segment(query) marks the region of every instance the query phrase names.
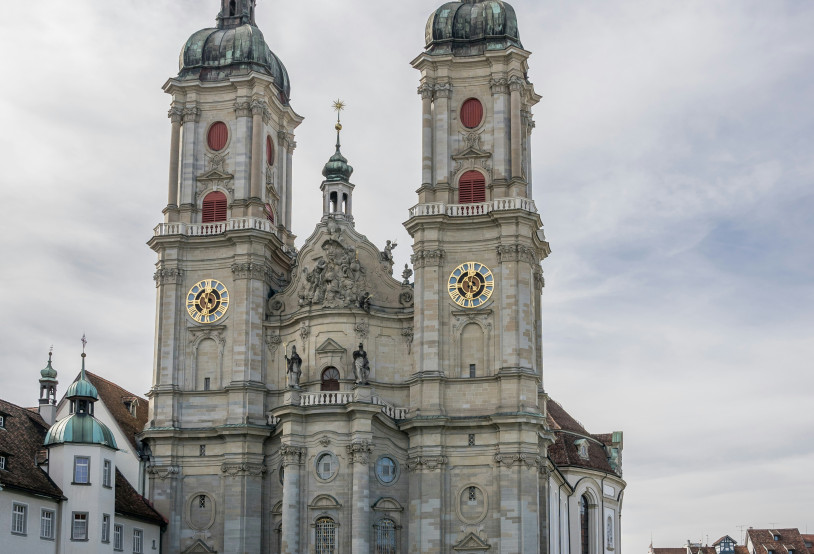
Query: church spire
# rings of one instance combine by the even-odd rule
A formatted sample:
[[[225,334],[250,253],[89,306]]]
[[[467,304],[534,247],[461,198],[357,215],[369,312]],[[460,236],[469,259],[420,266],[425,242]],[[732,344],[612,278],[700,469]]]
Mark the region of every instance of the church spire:
[[[256,26],[255,19],[255,8],[256,0],[222,0],[222,11],[217,15],[218,28],[223,29],[228,29],[247,24]]]
[[[353,172],[353,168],[347,163],[347,159],[342,155],[340,135],[342,129],[341,118],[341,113],[345,108],[345,103],[337,99],[333,104],[333,108],[337,113],[337,120],[335,127],[337,133],[336,150],[324,167],[322,172],[325,179],[320,187],[323,193],[323,220],[330,218],[343,219],[352,223],[352,192],[354,188],[349,179]]]

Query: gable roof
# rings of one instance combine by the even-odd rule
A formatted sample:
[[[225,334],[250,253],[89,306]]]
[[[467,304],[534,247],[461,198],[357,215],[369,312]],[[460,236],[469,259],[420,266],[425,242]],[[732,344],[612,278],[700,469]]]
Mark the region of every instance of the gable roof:
[[[552,462],[559,467],[580,467],[602,471],[610,473],[615,473],[609,462],[604,446],[610,444],[612,434],[592,435],[556,401],[549,399],[547,403],[547,422],[550,429],[554,432],[555,442],[548,447],[548,455]],[[588,453],[588,459],[584,458],[579,455],[578,447],[575,441],[581,438],[587,439]],[[661,553],[665,554],[678,554],[676,553]]]
[[[146,424],[148,416],[148,400],[138,396],[107,380],[93,373],[85,371],[87,378],[97,389],[99,398],[104,404],[133,448],[133,452],[137,454],[141,450],[136,440],[136,435],[142,431]],[[130,412],[123,402],[126,400],[137,401],[136,413],[135,418]]]
[[[137,492],[118,469],[116,469],[115,494],[115,509],[116,513],[131,517],[163,526],[168,522],[146,499]]]
[[[39,468],[36,464],[48,427],[39,415],[19,406],[0,400],[0,411],[5,417],[4,428],[0,429],[0,455],[6,456],[6,470],[0,470],[0,485],[47,496],[57,499],[64,498],[61,490],[50,478],[46,472]]]
[[[773,550],[777,554],[786,554],[790,550],[795,551],[795,554],[803,554],[808,551],[803,538],[798,529],[794,528],[782,529],[757,529],[751,528],[747,530],[748,539],[753,543],[755,554],[767,554],[768,550]],[[780,540],[774,541],[774,534],[779,535]]]

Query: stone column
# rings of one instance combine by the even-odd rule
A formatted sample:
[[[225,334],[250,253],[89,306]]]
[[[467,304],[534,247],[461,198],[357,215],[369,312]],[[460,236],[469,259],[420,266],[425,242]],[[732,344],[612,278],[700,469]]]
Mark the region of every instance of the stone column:
[[[288,156],[288,144],[287,133],[284,131],[278,131],[277,136],[277,143],[278,149],[275,155],[275,162],[278,166],[278,178],[275,183],[279,198],[278,212],[276,216],[275,225],[281,225],[288,228],[288,200],[289,192],[287,188],[287,176],[291,169]]]
[[[181,332],[184,324],[185,311],[183,304],[184,295],[183,286],[184,271],[177,267],[168,267],[162,259],[161,266],[154,275],[157,291],[157,306],[155,340],[155,350],[153,374],[153,385],[150,392],[150,417],[156,427],[175,427],[177,422],[175,417],[176,413],[175,393],[181,384],[176,365],[182,358],[185,347]],[[178,263],[174,260],[168,263]]]
[[[181,151],[184,157],[180,162],[179,170],[181,213],[180,219],[187,223],[192,223],[195,209],[195,192],[196,184],[195,177],[200,171],[203,161],[203,154],[200,155],[201,160],[199,161],[197,134],[197,127],[202,111],[198,106],[184,107],[182,123],[183,127]]]
[[[224,496],[222,500],[224,519],[224,544],[231,552],[258,552],[262,551],[261,544],[263,511],[259,508],[262,504],[262,476],[266,471],[266,466],[256,463],[226,462],[221,465],[222,476],[225,481],[223,485]]]
[[[297,143],[290,137],[289,137],[286,144],[286,165],[287,169],[285,186],[286,190],[286,207],[285,226],[290,234],[292,227],[292,212],[293,206],[292,199],[292,171],[293,153]],[[293,246],[293,234],[290,237],[291,246]]]
[[[434,115],[435,121],[434,143],[435,153],[434,170],[435,168],[434,184],[449,182],[449,167],[450,163],[449,144],[450,139],[449,135],[450,121],[449,99],[451,96],[452,85],[448,83],[444,83],[435,85],[435,111]],[[438,197],[434,200],[439,201]]]
[[[444,547],[443,516],[442,506],[445,506],[444,466],[447,462],[446,456],[417,456],[408,458],[407,467],[408,471],[415,472],[410,481],[409,494],[409,554],[439,554],[446,551]]]
[[[249,212],[249,217],[261,217],[263,211],[256,205],[252,207],[251,203],[261,203],[263,180],[263,160],[264,156],[263,123],[266,107],[264,102],[256,100],[251,104],[252,114],[252,134],[251,157],[250,191],[249,198],[250,203]]]
[[[511,93],[511,175],[512,179],[522,179],[522,134],[521,111],[521,93],[523,82],[520,77],[515,76],[508,80]]]
[[[347,446],[347,450],[350,462],[353,467],[352,476],[352,525],[351,529],[352,539],[352,552],[370,552],[370,537],[371,533],[370,522],[370,511],[369,462],[372,446],[370,440],[358,440]]]
[[[281,448],[282,464],[284,469],[282,511],[282,554],[300,554],[300,491],[301,467],[305,454],[304,449],[284,444]]]
[[[540,457],[532,454],[518,452],[509,454],[496,454],[495,460],[499,467],[499,501],[501,517],[500,522],[500,553],[510,554],[520,552],[532,554],[540,552],[539,515],[538,467],[542,463]]]
[[[150,498],[159,512],[163,514],[184,514],[183,493],[180,482],[180,467],[171,465],[156,464],[149,467],[147,471],[149,475]],[[167,552],[181,552],[181,533],[182,517],[174,517],[169,520],[163,542]]]
[[[176,222],[178,217],[177,211],[178,203],[179,172],[180,154],[181,124],[183,117],[183,110],[177,106],[169,110],[168,116],[171,120],[171,134],[169,174],[168,187],[168,201],[167,210],[165,216],[167,222]]]
[[[494,181],[501,182],[506,181],[510,173],[508,145],[509,119],[508,106],[509,102],[508,95],[509,90],[507,78],[490,79],[490,86],[493,97],[494,125],[493,124],[494,146],[493,158],[494,162]],[[501,183],[501,190],[495,190],[495,197],[505,196],[505,183]]]
[[[432,109],[433,88],[431,84],[424,83],[419,87],[418,92],[422,98],[422,185],[432,185],[433,181],[433,159],[432,155],[433,147],[433,132]]]

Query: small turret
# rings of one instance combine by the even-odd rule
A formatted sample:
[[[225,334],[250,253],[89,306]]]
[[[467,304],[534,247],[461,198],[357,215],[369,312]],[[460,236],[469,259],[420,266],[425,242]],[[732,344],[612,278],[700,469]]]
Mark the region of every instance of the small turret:
[[[342,129],[340,114],[346,105],[338,99],[333,106],[337,113],[337,120],[335,127],[337,134],[336,150],[324,167],[322,172],[325,179],[320,188],[323,194],[323,222],[333,218],[347,221],[353,225],[352,206],[352,192],[355,187],[349,180],[354,168],[347,163],[347,159],[341,153],[340,133]]]
[[[47,366],[41,370],[41,378],[39,379],[40,389],[39,407],[38,411],[43,420],[50,426],[54,423],[56,412],[56,394],[58,382],[57,377],[57,372],[52,366],[52,351],[49,351]]]

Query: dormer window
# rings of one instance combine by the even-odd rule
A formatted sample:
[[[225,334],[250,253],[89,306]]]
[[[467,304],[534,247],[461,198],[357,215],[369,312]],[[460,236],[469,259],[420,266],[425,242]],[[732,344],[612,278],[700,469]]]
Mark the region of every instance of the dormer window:
[[[778,534],[774,534],[773,536],[773,540],[775,541],[779,541],[781,540],[781,536]]]
[[[0,428],[5,428],[5,415],[1,414],[0,415]]]
[[[580,458],[585,459],[589,459],[588,444],[587,439],[577,439],[574,443],[577,449],[577,452]]]
[[[123,399],[123,403],[132,417],[137,418],[138,399],[133,398],[129,398],[124,400]]]
[[[4,456],[0,456],[0,470],[6,470],[6,457]]]

